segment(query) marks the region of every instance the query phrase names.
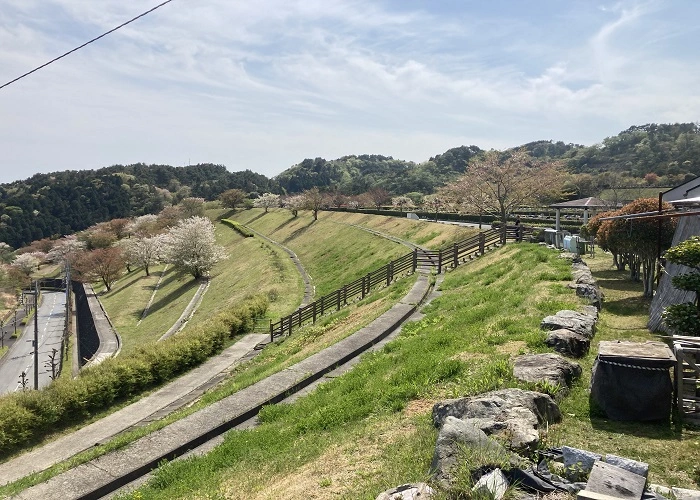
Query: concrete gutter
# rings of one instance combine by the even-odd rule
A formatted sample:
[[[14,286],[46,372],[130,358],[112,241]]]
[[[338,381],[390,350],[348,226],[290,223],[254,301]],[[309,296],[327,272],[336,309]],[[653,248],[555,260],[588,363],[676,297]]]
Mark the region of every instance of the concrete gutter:
[[[99,498],[130,482],[156,468],[162,460],[171,460],[232,428],[256,415],[263,406],[281,401],[289,395],[309,385],[337,367],[356,357],[398,328],[417,308],[430,291],[429,275],[421,273],[411,290],[400,302],[365,327],[335,344],[284,370],[268,377],[226,398],[144,437],[121,449],[88,462],[22,492],[15,498],[26,499],[41,499],[50,498],[60,491],[61,499]]]
[[[83,284],[85,291],[88,303],[98,336],[99,340],[99,347],[93,356],[82,368],[94,366],[109,358],[117,355],[121,348],[121,339],[112,324],[107,314],[97,296],[93,288],[90,284]]]

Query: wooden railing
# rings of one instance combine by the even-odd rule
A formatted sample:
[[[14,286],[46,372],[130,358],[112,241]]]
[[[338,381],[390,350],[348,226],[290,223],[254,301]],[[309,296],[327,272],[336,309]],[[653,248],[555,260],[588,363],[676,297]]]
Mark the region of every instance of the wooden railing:
[[[295,330],[310,322],[315,323],[317,319],[327,313],[339,310],[350,301],[364,299],[375,287],[388,286],[397,279],[414,273],[418,269],[435,268],[439,274],[447,269],[457,267],[459,264],[483,254],[490,248],[497,245],[501,242],[500,230],[491,229],[442,249],[435,251],[417,249],[358,279],[334,291],[282,318],[276,322],[270,322],[270,340],[285,334],[289,335]],[[507,231],[507,239],[514,241],[521,240],[523,235],[530,232],[525,227],[509,227]]]

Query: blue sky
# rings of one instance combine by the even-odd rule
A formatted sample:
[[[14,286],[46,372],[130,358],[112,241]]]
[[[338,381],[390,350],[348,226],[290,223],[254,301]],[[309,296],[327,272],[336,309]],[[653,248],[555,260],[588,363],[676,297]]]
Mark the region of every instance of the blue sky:
[[[577,0],[448,1],[222,0],[175,0],[150,15],[64,59],[0,91],[0,183],[26,178],[38,172],[85,169],[138,162],[182,165],[208,162],[225,165],[232,171],[250,169],[271,177],[307,157],[335,158],[349,154],[381,154],[418,162],[461,144],[500,149],[543,138],[592,145],[633,125],[700,120],[700,57],[696,48],[700,32],[700,2],[693,0],[600,2]],[[131,18],[160,2],[128,0],[0,0],[0,85]]]

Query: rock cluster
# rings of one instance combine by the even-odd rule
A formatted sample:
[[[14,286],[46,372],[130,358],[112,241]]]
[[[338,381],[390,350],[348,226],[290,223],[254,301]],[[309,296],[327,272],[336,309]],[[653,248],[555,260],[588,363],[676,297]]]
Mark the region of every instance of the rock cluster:
[[[576,291],[576,295],[587,299],[591,305],[595,306],[600,311],[604,297],[602,292],[597,285],[588,266],[579,258],[575,258],[572,267],[573,283],[569,286]]]
[[[557,395],[562,395],[566,393],[575,379],[580,377],[582,370],[578,363],[572,362],[557,354],[551,353],[545,353],[541,354],[533,354],[521,355],[514,360],[513,374],[516,379],[533,384],[543,383],[553,388],[558,388]]]

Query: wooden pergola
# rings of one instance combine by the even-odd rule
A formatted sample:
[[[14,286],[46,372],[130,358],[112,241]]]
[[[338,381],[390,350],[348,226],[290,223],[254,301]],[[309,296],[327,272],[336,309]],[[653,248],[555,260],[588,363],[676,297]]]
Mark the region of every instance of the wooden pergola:
[[[556,218],[555,227],[556,231],[560,231],[560,223],[561,209],[574,209],[583,210],[583,225],[587,223],[589,215],[589,210],[594,213],[596,211],[602,209],[610,209],[610,202],[593,197],[584,198],[550,205],[550,207],[556,209]]]

